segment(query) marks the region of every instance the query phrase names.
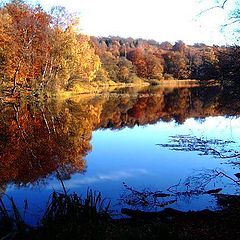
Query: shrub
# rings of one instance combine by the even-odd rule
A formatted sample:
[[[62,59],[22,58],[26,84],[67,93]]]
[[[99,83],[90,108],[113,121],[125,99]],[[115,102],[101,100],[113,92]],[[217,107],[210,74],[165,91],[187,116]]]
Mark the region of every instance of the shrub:
[[[164,79],[167,80],[174,80],[174,78],[172,74],[169,74],[165,73],[164,75]]]
[[[161,83],[161,81],[156,79],[150,79],[148,82],[152,85],[160,85]]]

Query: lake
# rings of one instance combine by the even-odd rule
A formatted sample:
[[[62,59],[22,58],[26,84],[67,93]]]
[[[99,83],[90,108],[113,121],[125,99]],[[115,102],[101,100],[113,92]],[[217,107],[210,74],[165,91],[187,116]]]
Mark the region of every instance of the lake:
[[[216,86],[208,87],[196,87],[168,88],[164,87],[136,89],[137,88],[119,89],[108,93],[73,96],[67,99],[48,99],[44,100],[34,99],[25,100],[21,102],[1,104],[0,129],[0,193],[8,206],[7,198],[11,196],[21,211],[28,201],[28,206],[25,216],[26,221],[33,224],[38,222],[53,190],[62,191],[62,187],[59,179],[63,181],[66,189],[70,192],[75,192],[84,195],[89,188],[100,192],[104,198],[111,200],[111,208],[115,211],[116,217],[122,217],[118,214],[123,206],[151,211],[159,210],[167,206],[185,211],[190,210],[198,210],[207,208],[214,209],[218,207],[214,196],[205,192],[213,189],[222,188],[221,193],[234,194],[239,194],[239,190],[231,179],[237,180],[234,174],[239,172],[239,158],[230,158],[231,155],[236,155],[239,149],[240,121],[240,102],[238,98],[238,92],[237,88]],[[148,202],[139,201],[138,192],[150,194],[146,197]],[[157,191],[172,196],[153,198],[153,194]]]

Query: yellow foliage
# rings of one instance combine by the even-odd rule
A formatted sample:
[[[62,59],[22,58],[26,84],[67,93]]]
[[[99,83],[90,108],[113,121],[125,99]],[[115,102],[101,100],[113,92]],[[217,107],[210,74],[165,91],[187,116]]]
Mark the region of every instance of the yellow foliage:
[[[90,41],[89,37],[82,35],[78,35],[73,26],[70,26],[64,31],[60,29],[56,29],[54,34],[53,54],[55,61],[55,68],[58,68],[59,72],[57,73],[62,80],[64,85],[71,86],[71,81],[76,78],[81,80],[90,81],[94,79],[101,65],[100,59],[95,53],[94,48],[90,45]]]
[[[101,66],[101,62],[99,57],[95,53],[95,52],[94,48],[90,45],[90,41],[89,37],[84,35],[80,35],[79,38],[79,55],[80,59],[79,64],[80,71],[83,76],[86,76],[87,80],[91,81],[92,80],[96,77],[97,72],[100,68]]]

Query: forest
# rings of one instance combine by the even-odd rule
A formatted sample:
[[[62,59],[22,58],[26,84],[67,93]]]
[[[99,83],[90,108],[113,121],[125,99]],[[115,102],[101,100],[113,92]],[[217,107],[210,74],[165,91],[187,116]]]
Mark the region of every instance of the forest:
[[[32,91],[36,93],[48,91],[50,92],[69,91],[81,92],[85,88],[92,86],[105,86],[128,83],[133,84],[140,84],[145,83],[157,86],[162,80],[180,79],[194,79],[203,81],[213,79],[224,81],[239,81],[240,58],[240,46],[208,46],[201,43],[197,43],[191,46],[180,40],[175,43],[165,42],[160,43],[154,40],[150,40],[114,37],[101,37],[87,36],[80,33],[79,26],[80,19],[77,14],[69,13],[64,7],[58,6],[52,8],[50,12],[46,12],[40,5],[33,6],[21,0],[13,0],[1,5],[0,11],[0,88],[2,92],[7,91],[13,94],[20,91]]]

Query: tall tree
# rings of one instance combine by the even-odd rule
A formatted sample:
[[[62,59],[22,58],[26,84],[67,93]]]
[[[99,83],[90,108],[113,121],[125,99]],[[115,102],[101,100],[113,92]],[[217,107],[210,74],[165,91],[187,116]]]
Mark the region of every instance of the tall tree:
[[[13,2],[6,4],[4,8],[1,8],[1,17],[4,21],[0,23],[5,25],[1,28],[5,34],[3,34],[1,30],[1,36],[5,39],[9,39],[1,44],[1,52],[3,52],[4,58],[4,74],[13,84],[12,93],[15,93],[18,83],[23,84],[28,80],[32,78],[35,78],[41,74],[41,59],[46,50],[49,27],[48,28],[50,17],[39,7],[33,8],[21,1],[13,1]]]

